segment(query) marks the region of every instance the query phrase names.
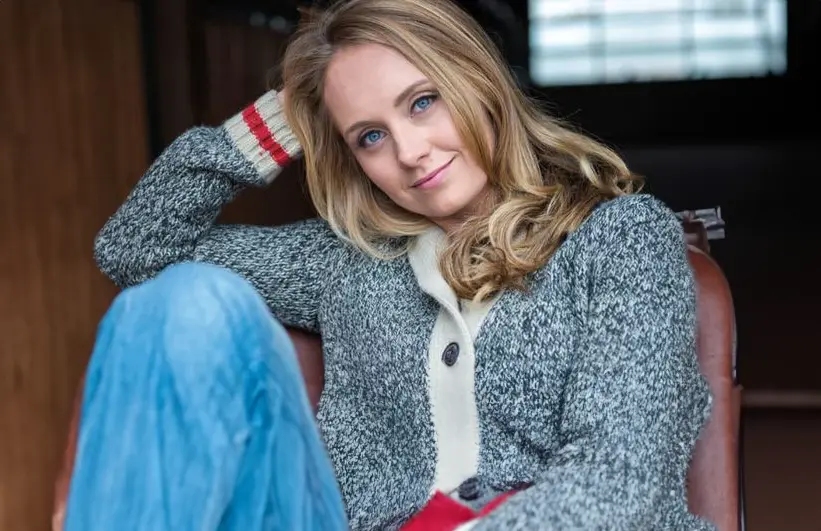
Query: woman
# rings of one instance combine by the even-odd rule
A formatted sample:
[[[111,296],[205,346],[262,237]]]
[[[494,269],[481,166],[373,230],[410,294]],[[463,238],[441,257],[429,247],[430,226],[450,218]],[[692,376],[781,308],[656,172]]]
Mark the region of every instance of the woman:
[[[472,19],[446,0],[354,0],[343,2],[302,26],[287,50],[283,64],[284,94],[269,93],[220,127],[191,129],[166,149],[99,235],[95,254],[102,269],[125,289],[102,322],[87,378],[77,459],[67,515],[67,530],[129,529],[220,530],[317,529],[600,529],[710,529],[687,511],[685,477],[690,455],[709,410],[709,395],[695,358],[694,285],[678,220],[657,199],[635,193],[638,182],[615,153],[540,112],[516,87],[498,52]],[[300,152],[304,157],[311,197],[321,218],[276,228],[213,225],[220,208],[245,187],[266,185]],[[315,427],[284,325],[322,334],[326,381]]]

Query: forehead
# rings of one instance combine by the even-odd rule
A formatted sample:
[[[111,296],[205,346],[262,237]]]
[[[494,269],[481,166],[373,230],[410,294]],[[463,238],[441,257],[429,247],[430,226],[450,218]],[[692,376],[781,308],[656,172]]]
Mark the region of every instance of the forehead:
[[[377,44],[364,44],[343,48],[336,52],[329,65],[326,75],[323,98],[337,126],[344,128],[348,123],[377,116],[394,109],[394,99],[411,84],[426,78],[422,72],[395,50]]]

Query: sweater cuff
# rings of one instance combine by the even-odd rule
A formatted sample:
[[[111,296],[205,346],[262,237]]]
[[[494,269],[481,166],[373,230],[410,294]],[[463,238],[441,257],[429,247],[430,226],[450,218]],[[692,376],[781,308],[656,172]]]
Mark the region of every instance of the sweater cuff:
[[[259,175],[266,183],[270,183],[291,161],[301,155],[301,146],[286,121],[284,110],[280,104],[276,91],[269,91],[238,114],[225,121],[224,127],[235,146],[253,166]]]

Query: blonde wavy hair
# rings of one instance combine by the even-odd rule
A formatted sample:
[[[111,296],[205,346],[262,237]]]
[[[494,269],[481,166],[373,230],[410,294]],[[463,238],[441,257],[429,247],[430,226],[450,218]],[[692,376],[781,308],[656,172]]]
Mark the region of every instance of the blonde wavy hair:
[[[418,235],[431,227],[431,221],[397,206],[367,178],[331,121],[322,96],[326,69],[337,49],[366,43],[383,45],[399,52],[434,84],[447,107],[466,147],[488,176],[493,200],[483,214],[468,219],[456,230],[448,234],[448,244],[438,259],[443,277],[461,299],[485,300],[505,289],[527,289],[527,276],[545,264],[570,233],[577,229],[597,204],[610,198],[639,191],[641,181],[614,151],[549,115],[519,89],[499,50],[475,20],[449,0],[342,0],[324,12],[311,14],[299,27],[285,53],[281,73],[287,93],[286,116],[303,148],[309,193],[317,211],[338,234],[373,256],[391,258],[406,252],[410,237],[399,250],[383,245],[386,239]],[[487,144],[487,122],[491,124],[495,146]]]

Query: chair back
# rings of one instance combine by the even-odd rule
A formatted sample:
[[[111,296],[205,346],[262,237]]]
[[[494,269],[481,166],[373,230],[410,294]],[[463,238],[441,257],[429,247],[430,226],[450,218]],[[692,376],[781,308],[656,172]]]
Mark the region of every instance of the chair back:
[[[720,531],[738,531],[743,523],[742,486],[740,480],[739,438],[741,410],[741,389],[736,380],[736,357],[734,309],[729,285],[719,265],[703,250],[691,245],[688,250],[689,260],[695,275],[697,290],[697,352],[701,369],[707,380],[713,397],[713,406],[710,418],[698,440],[688,474],[688,492],[691,511],[713,522]]]

